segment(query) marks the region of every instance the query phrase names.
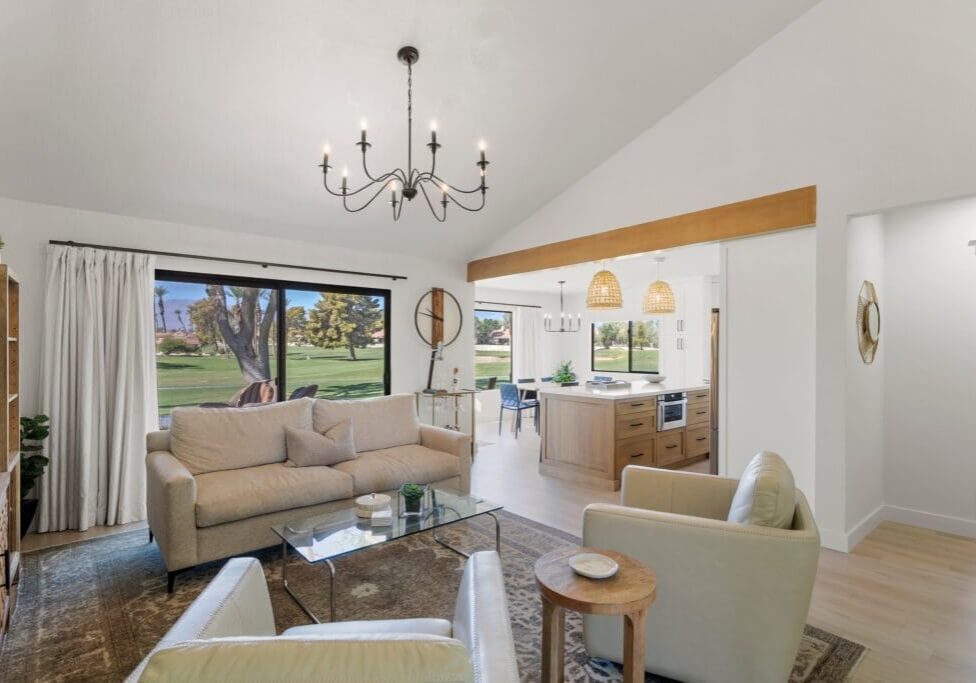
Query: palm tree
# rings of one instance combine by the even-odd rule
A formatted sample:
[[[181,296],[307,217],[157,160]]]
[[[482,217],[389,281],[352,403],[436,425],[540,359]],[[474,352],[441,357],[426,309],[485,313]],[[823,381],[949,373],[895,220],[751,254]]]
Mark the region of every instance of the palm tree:
[[[159,313],[161,331],[166,334],[167,330],[165,319],[165,313],[164,296],[168,293],[167,289],[161,286],[155,286],[154,291],[157,301],[157,305]]]
[[[182,317],[182,310],[177,308],[174,312],[181,327],[184,334],[189,334],[187,327]]]

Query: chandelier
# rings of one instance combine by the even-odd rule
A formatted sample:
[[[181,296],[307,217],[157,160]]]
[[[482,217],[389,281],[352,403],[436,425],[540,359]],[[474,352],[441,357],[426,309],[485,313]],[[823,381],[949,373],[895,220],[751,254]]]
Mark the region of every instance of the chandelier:
[[[544,320],[544,327],[545,331],[550,332],[564,333],[569,332],[578,332],[581,327],[581,314],[577,314],[575,325],[571,313],[564,313],[564,299],[563,290],[565,281],[559,281],[560,291],[560,324],[558,329],[553,329],[552,324],[552,318],[551,314],[546,314]]]
[[[342,198],[343,207],[350,212],[359,212],[369,206],[385,191],[389,191],[394,221],[398,220],[405,200],[412,201],[418,194],[422,194],[431,212],[440,223],[445,221],[448,204],[452,203],[467,211],[478,212],[485,206],[487,161],[485,157],[485,142],[480,143],[480,158],[475,164],[480,170],[480,184],[472,189],[461,189],[447,182],[436,173],[436,154],[441,145],[437,140],[436,124],[432,124],[430,141],[426,146],[431,150],[430,170],[422,171],[413,167],[412,150],[413,125],[412,114],[412,66],[419,60],[419,50],[410,46],[404,46],[397,53],[398,60],[407,66],[407,111],[408,127],[406,172],[401,167],[373,177],[366,164],[366,154],[371,145],[367,140],[366,121],[362,122],[360,139],[355,145],[361,149],[363,169],[368,181],[361,187],[352,190],[348,184],[348,170],[343,168],[340,190],[336,191],[329,187],[328,180],[330,147],[324,146],[322,167],[324,187],[330,194]],[[467,204],[461,201],[460,196],[480,194],[480,203]],[[364,193],[365,201],[360,201],[358,206],[351,205],[348,199]],[[436,209],[430,195],[440,192],[440,212]]]

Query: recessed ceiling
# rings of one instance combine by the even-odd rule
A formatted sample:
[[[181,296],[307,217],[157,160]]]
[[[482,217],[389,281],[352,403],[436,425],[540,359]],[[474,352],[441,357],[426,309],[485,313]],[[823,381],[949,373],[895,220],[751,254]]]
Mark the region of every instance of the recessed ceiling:
[[[0,195],[30,201],[383,251],[464,258],[517,224],[815,4],[817,0],[628,0],[612,4],[566,0],[467,2],[227,2],[212,0],[107,3],[93,0],[0,0]],[[374,169],[405,165],[405,70],[394,57],[401,44],[414,44],[422,53],[413,78],[418,157],[431,118],[439,121],[439,168],[458,185],[476,185],[476,141],[487,139],[490,162],[488,208],[476,215],[453,208],[446,224],[438,224],[415,199],[395,225],[386,206],[376,204],[360,214],[347,214],[322,189],[318,165],[322,142],[330,141],[335,165],[348,164],[352,181],[359,177],[357,138],[360,118],[368,119]]]

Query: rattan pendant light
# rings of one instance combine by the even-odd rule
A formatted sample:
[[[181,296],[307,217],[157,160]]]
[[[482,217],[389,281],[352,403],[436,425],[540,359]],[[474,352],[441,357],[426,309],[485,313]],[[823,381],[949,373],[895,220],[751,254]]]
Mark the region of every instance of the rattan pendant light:
[[[643,312],[649,314],[655,315],[670,314],[675,313],[676,309],[675,297],[673,291],[668,283],[660,279],[660,266],[666,257],[656,257],[657,267],[657,279],[648,286],[643,301]]]
[[[602,269],[594,275],[588,289],[586,307],[591,310],[611,310],[623,308],[622,291],[617,277],[610,270]]]

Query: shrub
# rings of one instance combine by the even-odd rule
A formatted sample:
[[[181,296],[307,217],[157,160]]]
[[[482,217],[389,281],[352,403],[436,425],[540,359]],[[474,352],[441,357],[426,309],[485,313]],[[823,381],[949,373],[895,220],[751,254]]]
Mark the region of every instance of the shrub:
[[[170,355],[176,353],[197,353],[199,350],[199,346],[186,343],[185,341],[177,337],[171,336],[166,336],[159,343],[159,351],[165,355]]]

